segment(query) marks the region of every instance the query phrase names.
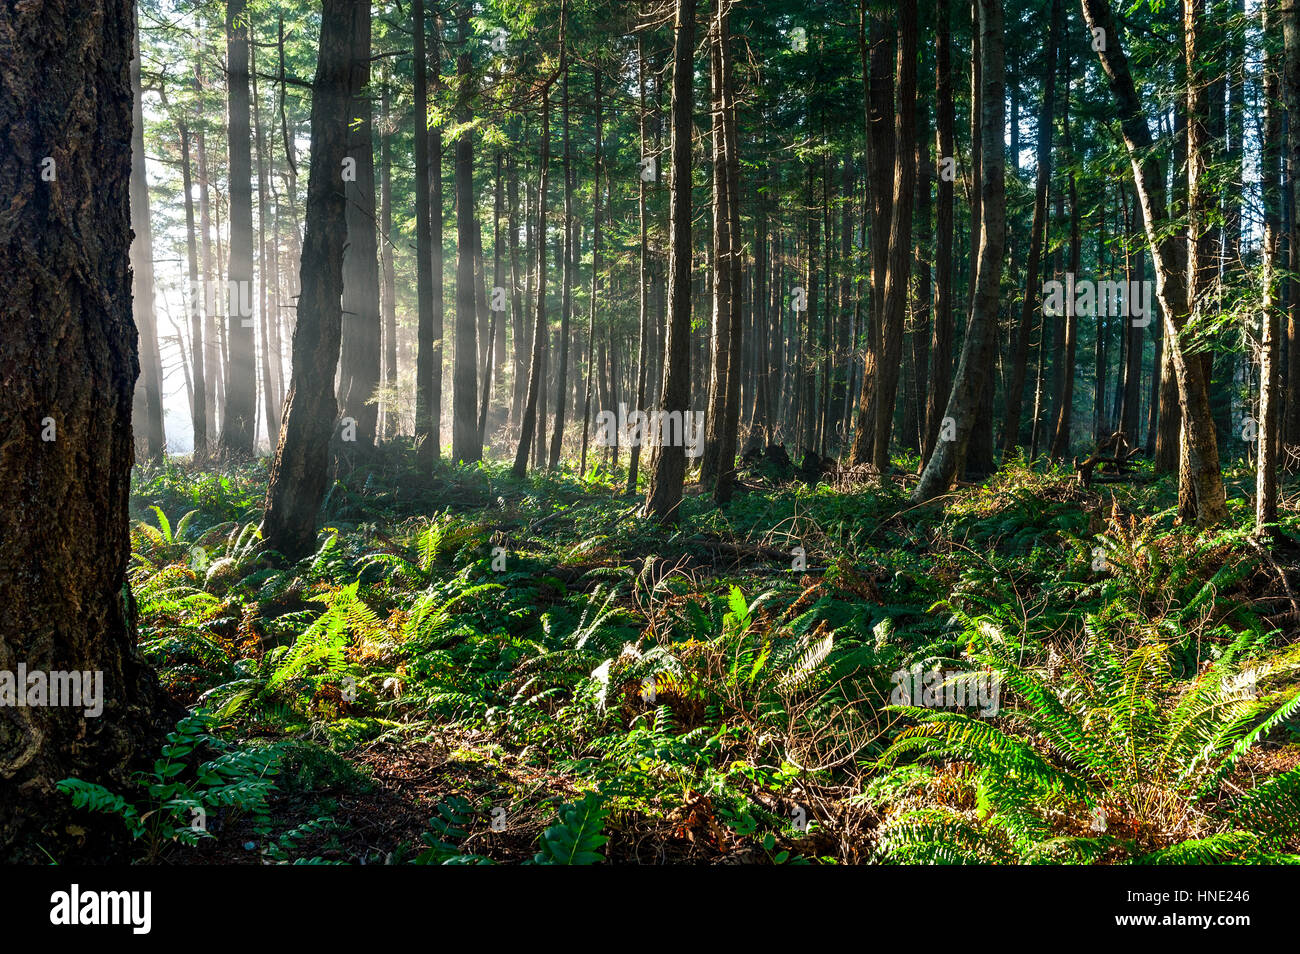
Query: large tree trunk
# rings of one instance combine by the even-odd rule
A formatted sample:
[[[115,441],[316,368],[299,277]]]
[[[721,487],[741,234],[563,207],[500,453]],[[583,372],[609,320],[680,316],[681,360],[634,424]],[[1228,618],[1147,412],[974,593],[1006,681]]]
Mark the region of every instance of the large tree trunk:
[[[266,546],[295,561],[315,550],[316,519],[325,491],[330,442],[337,414],[334,384],[341,338],[344,246],[347,234],[345,200],[341,174],[349,143],[348,120],[352,101],[353,27],[362,0],[324,0],[316,75],[312,93],[311,124],[311,157],[301,270],[297,328],[293,340],[292,376],[284,408],[280,439],[270,473],[262,531]]]
[[[157,734],[151,721],[161,702],[154,677],[135,649],[135,604],[125,577],[130,556],[128,512],[132,458],[131,399],[139,368],[132,312],[130,185],[131,169],[133,4],[122,0],[0,8],[0,33],[7,37],[0,61],[0,203],[5,209],[0,277],[0,377],[0,434],[0,669],[97,674],[96,693],[83,683],[85,706],[0,706],[0,858],[33,863],[61,860],[70,843],[71,806],[54,785],[69,775],[119,788],[127,785],[135,757],[153,754]],[[106,851],[95,830],[82,852]],[[97,695],[104,708],[87,718]]]
[[[376,219],[375,171],[372,138],[373,114],[370,85],[371,17],[369,4],[359,4],[355,10],[353,61],[351,76],[352,108],[347,156],[355,162],[355,177],[345,181],[347,242],[344,254],[343,319],[339,397],[340,413],[353,424],[344,431],[343,438],[354,437],[356,446],[364,450],[373,448],[376,438],[378,405],[371,402],[381,377],[381,314]]]
[[[1152,147],[1151,135],[1119,39],[1117,27],[1108,0],[1081,0],[1089,29],[1102,29],[1108,41],[1098,53],[1120,113],[1121,127],[1132,165],[1139,202],[1156,272],[1156,289],[1163,313],[1165,349],[1176,375],[1187,451],[1180,473],[1180,484],[1189,486],[1195,499],[1197,522],[1204,526],[1217,524],[1226,517],[1225,494],[1219,466],[1217,443],[1208,394],[1208,383],[1200,356],[1187,356],[1181,336],[1189,315],[1185,263],[1177,247],[1180,240],[1169,233],[1163,173]]]
[[[912,498],[920,503],[946,492],[960,472],[988,380],[997,329],[998,294],[1002,271],[1005,235],[1005,165],[1003,139],[1005,112],[1004,48],[1001,0],[977,0],[981,82],[980,157],[980,238],[973,305],[956,376],[933,453],[926,464]]]
[[[671,107],[671,168],[668,290],[670,315],[665,344],[665,363],[660,403],[663,413],[681,418],[681,433],[657,445],[645,509],[665,525],[677,525],[686,469],[685,429],[690,403],[691,262],[692,258],[691,185],[693,110],[693,86],[696,0],[677,0],[674,29],[674,58]]]
[[[246,0],[228,0],[226,15],[228,103],[229,196],[230,244],[226,291],[229,364],[219,446],[221,456],[231,459],[250,458],[255,448],[256,388],[252,307],[253,285],[253,252],[251,141],[249,80],[249,48]]]
[[[1188,226],[1187,269],[1187,305],[1190,322],[1195,326],[1202,324],[1201,319],[1213,305],[1210,296],[1215,276],[1210,187],[1208,176],[1211,158],[1210,111],[1206,66],[1199,60],[1206,55],[1205,18],[1205,0],[1182,0],[1187,131],[1186,173]],[[1197,503],[1193,482],[1179,478],[1179,514],[1186,520],[1196,519]],[[1180,439],[1180,476],[1192,468],[1189,430],[1192,424],[1184,414]],[[1188,358],[1200,362],[1212,414],[1213,352],[1205,350]]]

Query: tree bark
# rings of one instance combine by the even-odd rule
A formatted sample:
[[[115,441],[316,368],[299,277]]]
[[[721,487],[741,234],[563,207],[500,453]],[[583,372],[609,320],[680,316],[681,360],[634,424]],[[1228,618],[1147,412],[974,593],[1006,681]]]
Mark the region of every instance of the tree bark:
[[[229,205],[230,246],[225,299],[227,303],[227,333],[229,356],[219,447],[222,458],[238,460],[252,457],[255,449],[256,385],[254,362],[254,335],[251,303],[253,292],[253,252],[251,139],[249,83],[249,53],[247,0],[228,0],[226,11],[228,105]]]
[[[347,156],[355,162],[355,179],[345,182],[347,242],[343,262],[343,327],[341,343],[340,414],[353,423],[355,440],[358,449],[373,449],[376,440],[378,405],[371,401],[380,382],[382,333],[376,219],[376,183],[372,137],[373,115],[370,86],[371,14],[368,3],[355,7],[353,62],[351,74],[352,115]]]
[[[548,328],[546,313],[547,211],[547,194],[550,159],[550,89],[559,76],[558,71],[543,82],[541,92],[541,135],[535,236],[537,272],[534,294],[534,323],[528,388],[521,420],[520,437],[512,472],[518,480],[526,476],[529,459],[536,437],[537,447],[541,446],[543,432],[539,425],[539,399],[545,388],[545,353]],[[563,50],[566,41],[567,3],[561,8],[560,46]]]
[[[1280,367],[1279,245],[1281,228],[1280,162],[1282,130],[1281,97],[1277,62],[1280,34],[1275,5],[1280,0],[1265,0],[1261,10],[1264,48],[1263,104],[1264,110],[1261,157],[1261,194],[1264,213],[1262,319],[1256,496],[1256,534],[1263,536],[1277,520],[1278,486]]]
[[[186,249],[189,287],[187,299],[190,322],[192,381],[191,417],[194,450],[193,461],[202,461],[207,455],[207,391],[205,369],[205,344],[203,330],[203,313],[201,306],[203,285],[199,272],[191,168],[191,139],[188,121],[182,120],[179,124],[181,144],[182,183],[186,221]]]
[[[954,215],[956,162],[954,139],[954,110],[951,56],[951,22],[950,3],[945,0],[938,5],[936,29],[936,109],[937,143],[940,176],[937,189],[935,275],[935,302],[929,383],[926,395],[925,439],[921,459],[928,460],[932,453],[951,391],[953,332],[953,315],[952,258],[955,229]]]
[[[318,62],[312,93],[311,124],[311,156],[301,269],[298,320],[293,342],[292,376],[284,408],[281,435],[271,468],[262,533],[267,547],[294,561],[315,551],[316,519],[325,492],[330,441],[338,410],[333,387],[341,339],[344,247],[347,234],[345,193],[341,170],[349,148],[349,121],[352,91],[354,23],[364,0],[323,0]]]
[[[133,41],[135,53],[131,61],[131,75],[134,98],[132,136],[131,205],[131,225],[134,235],[131,250],[132,268],[134,283],[134,313],[140,336],[141,383],[144,397],[145,419],[135,423],[136,431],[144,430],[146,452],[152,460],[160,460],[166,453],[162,400],[162,374],[154,299],[153,232],[151,222],[143,130],[142,85],[140,71],[138,27]]]
[[[1181,337],[1189,315],[1185,267],[1176,247],[1179,240],[1168,233],[1164,181],[1157,156],[1153,153],[1150,133],[1119,38],[1113,14],[1107,0],[1081,0],[1089,29],[1103,29],[1106,42],[1098,53],[1120,113],[1121,127],[1130,158],[1148,242],[1155,266],[1157,295],[1163,311],[1165,348],[1177,377],[1180,407],[1184,419],[1187,450],[1185,466],[1180,467],[1180,484],[1190,484],[1196,504],[1196,520],[1203,526],[1216,525],[1226,517],[1225,493],[1219,468],[1217,444],[1203,365],[1199,357],[1186,355]]]
[[[384,440],[390,441],[395,439],[401,427],[395,399],[398,384],[398,358],[396,312],[396,288],[392,232],[391,136],[388,78],[385,74],[381,89],[381,112],[384,118],[384,132],[381,138],[380,182],[381,190],[380,252],[383,294],[381,298],[385,360],[385,381],[388,398],[384,403]]]
[[[561,266],[562,295],[558,346],[559,358],[555,384],[556,404],[547,465],[547,470],[554,470],[559,464],[562,446],[567,404],[568,371],[570,347],[569,343],[574,267],[574,235],[573,198],[574,184],[570,135],[569,63],[566,45],[561,50],[562,96],[562,138],[563,148],[562,165],[564,182]]]
[[[680,415],[684,432],[690,404],[690,359],[692,227],[691,188],[693,109],[693,86],[696,0],[677,0],[674,28],[674,57],[671,108],[671,165],[668,293],[670,314],[665,345],[665,366],[659,406],[667,414]],[[684,440],[661,442],[657,447],[646,502],[646,511],[664,525],[678,525],[686,467]]]
[[[455,176],[457,228],[455,346],[453,360],[453,457],[460,462],[475,462],[482,458],[477,423],[477,371],[478,357],[475,282],[475,200],[473,182],[473,133],[465,126],[471,121],[472,83],[471,58],[467,47],[470,9],[462,6],[459,27],[459,37],[462,48],[457,60],[457,122],[461,129],[455,144]]]
[[[47,4],[0,8],[0,32],[7,38],[0,62],[0,191],[6,211],[0,241],[5,267],[0,274],[0,378],[5,395],[0,407],[0,614],[0,668],[12,672],[22,662],[30,673],[95,673],[103,711],[93,718],[75,706],[0,706],[0,858],[36,864],[69,858],[76,849],[67,825],[86,824],[54,786],[70,775],[113,787],[126,786],[139,758],[153,755],[160,733],[152,721],[163,701],[151,671],[136,651],[135,604],[125,576],[130,557],[128,505],[133,451],[131,431],[132,394],[139,371],[136,329],[132,322],[131,227],[133,5],[125,0],[92,0],[77,5]],[[108,852],[112,819],[79,848],[84,857]]]
[[[972,312],[940,435],[913,494],[914,501],[924,502],[946,492],[961,469],[989,375],[997,325],[998,293],[1002,273],[1005,235],[1005,165],[1003,136],[1005,116],[1004,48],[1001,0],[977,0],[981,87],[980,152],[980,239]]]
[[[917,75],[916,56],[918,37],[916,0],[898,0],[897,108],[894,135],[893,192],[892,196],[887,267],[882,314],[880,360],[876,387],[873,466],[877,473],[884,473],[889,467],[889,448],[898,387],[912,256],[912,217],[915,188],[915,108]]]
[[[1052,166],[1052,132],[1054,120],[1057,67],[1057,52],[1064,32],[1065,14],[1063,0],[1051,0],[1050,24],[1045,55],[1042,102],[1037,133],[1037,163],[1034,206],[1026,268],[1025,289],[1013,347],[1012,372],[1005,397],[1005,432],[1003,446],[1003,459],[1008,459],[1020,442],[1021,412],[1028,358],[1028,348],[1033,315],[1038,308],[1042,282],[1041,259],[1048,214],[1048,196]]]

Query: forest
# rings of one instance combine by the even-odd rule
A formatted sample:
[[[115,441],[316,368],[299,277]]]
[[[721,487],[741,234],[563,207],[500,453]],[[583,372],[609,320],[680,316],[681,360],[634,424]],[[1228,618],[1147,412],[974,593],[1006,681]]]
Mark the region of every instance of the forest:
[[[0,855],[9,865],[1275,865],[1300,863],[1300,374],[1300,101],[1300,6],[1278,0],[0,0]]]

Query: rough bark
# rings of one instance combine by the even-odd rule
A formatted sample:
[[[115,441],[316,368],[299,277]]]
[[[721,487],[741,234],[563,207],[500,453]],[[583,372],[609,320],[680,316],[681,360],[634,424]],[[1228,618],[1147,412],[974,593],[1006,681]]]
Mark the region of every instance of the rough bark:
[[[136,651],[135,606],[125,575],[130,558],[128,507],[133,450],[131,432],[132,391],[139,372],[129,269],[133,5],[125,0],[55,1],[42,4],[0,7],[0,35],[7,37],[0,61],[0,191],[6,211],[0,226],[4,270],[0,270],[0,434],[0,635],[0,669],[100,673],[103,710],[96,718],[70,706],[0,706],[0,858],[32,864],[71,858],[69,823],[87,824],[54,785],[69,776],[125,788],[137,757],[154,755],[158,732],[152,722],[161,702],[155,679]],[[117,829],[111,820],[91,831],[80,852],[100,856],[110,848],[101,838]]]

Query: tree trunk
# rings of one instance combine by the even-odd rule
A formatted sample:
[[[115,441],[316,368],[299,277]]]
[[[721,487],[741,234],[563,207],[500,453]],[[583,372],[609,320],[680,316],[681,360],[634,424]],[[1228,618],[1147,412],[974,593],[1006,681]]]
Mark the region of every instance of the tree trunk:
[[[1217,443],[1203,366],[1198,357],[1185,355],[1181,335],[1188,319],[1186,272],[1177,250],[1179,239],[1168,232],[1163,173],[1152,147],[1151,136],[1122,47],[1108,0],[1081,0],[1089,29],[1103,29],[1107,42],[1098,53],[1120,113],[1121,127],[1132,165],[1137,192],[1156,273],[1156,290],[1163,312],[1165,347],[1176,375],[1188,451],[1184,467],[1180,467],[1180,483],[1192,486],[1199,525],[1216,525],[1226,517],[1225,493],[1219,468]]]
[[[521,282],[519,238],[520,224],[520,209],[518,160],[512,151],[507,158],[508,243],[510,264],[512,387],[510,422],[511,428],[518,427],[527,386],[527,368],[528,344],[523,289]]]
[[[347,235],[345,201],[341,175],[349,144],[349,118],[352,104],[355,25],[363,0],[323,0],[319,53],[311,107],[311,156],[301,270],[297,329],[293,341],[292,376],[284,408],[281,436],[271,468],[262,533],[267,547],[294,561],[315,551],[316,519],[325,492],[330,441],[338,409],[333,388],[341,339],[344,246]]]
[[[370,83],[371,33],[371,6],[362,3],[355,8],[353,63],[351,79],[352,109],[347,156],[355,162],[354,178],[345,179],[347,238],[343,267],[343,328],[341,346],[340,414],[353,425],[344,431],[343,437],[355,436],[355,444],[362,450],[373,449],[376,440],[378,406],[371,401],[380,382],[381,348],[381,310],[376,222],[375,177],[372,136],[373,118]]]
[[[503,318],[505,307],[504,301],[497,301],[497,289],[502,288],[501,222],[504,201],[501,152],[497,151],[495,159],[493,229],[493,288],[489,304],[491,313],[488,350],[490,357],[483,376],[478,426],[480,451],[486,439],[487,422],[493,393],[498,389],[503,370],[504,338]],[[481,225],[475,230],[478,234],[478,246],[482,262]]]
[[[561,51],[562,93],[562,136],[563,150],[562,165],[564,181],[563,206],[563,243],[561,256],[562,276],[562,297],[558,345],[559,357],[556,379],[556,405],[547,466],[547,470],[554,470],[559,464],[562,446],[567,404],[568,369],[570,348],[569,343],[575,251],[573,237],[574,226],[573,207],[574,181],[570,143],[569,65],[566,46]]]
[[[638,219],[639,231],[638,254],[639,271],[638,276],[638,352],[634,411],[644,412],[646,407],[648,370],[652,345],[652,326],[649,305],[649,288],[651,281],[649,256],[647,200],[647,180],[657,169],[658,159],[650,160],[647,154],[646,113],[646,87],[647,65],[645,50],[645,31],[641,30],[637,36],[638,132],[640,167],[638,178]],[[630,449],[626,492],[636,494],[640,466],[641,450],[644,440],[633,441]],[[644,16],[645,0],[639,0],[639,9]]]
[[[743,332],[743,274],[739,182],[739,151],[737,129],[737,107],[730,34],[729,5],[719,4],[717,11],[722,101],[722,128],[725,150],[725,177],[727,193],[727,243],[725,265],[729,293],[726,300],[726,314],[729,325],[728,340],[729,351],[718,457],[715,502],[722,506],[730,499],[734,486],[740,410]]]
[[[936,114],[939,175],[936,215],[935,296],[933,335],[930,349],[931,363],[926,401],[925,436],[922,459],[929,460],[940,431],[941,420],[950,397],[952,370],[953,322],[952,254],[955,230],[954,210],[956,165],[954,138],[954,111],[951,57],[951,21],[950,4],[945,0],[938,5],[936,69]]]
[[[431,195],[431,169],[424,0],[412,0],[414,40],[414,84],[415,128],[414,133],[417,281],[417,335],[415,433],[418,465],[428,473],[440,455],[442,338],[441,319],[441,228],[435,246],[430,213],[434,213],[441,223],[441,196],[435,212]],[[433,160],[439,168],[433,173],[440,177],[441,154],[439,148]],[[432,133],[441,144],[441,129]]]
[[[1034,207],[1026,269],[1025,287],[1020,316],[1014,339],[1011,376],[1005,397],[1006,412],[1003,458],[1008,459],[1020,442],[1021,409],[1027,368],[1029,339],[1034,312],[1038,309],[1042,281],[1041,260],[1047,221],[1048,197],[1052,166],[1052,130],[1054,121],[1057,68],[1057,52],[1064,32],[1065,16],[1063,0],[1051,0],[1050,26],[1047,41],[1043,79],[1043,97],[1038,125],[1037,160]]]
[[[1286,156],[1286,172],[1290,203],[1289,262],[1290,274],[1287,279],[1287,303],[1286,336],[1287,372],[1283,386],[1285,417],[1282,427],[1282,440],[1288,449],[1300,444],[1300,4],[1286,3],[1278,12],[1284,36],[1284,58],[1283,97],[1288,122]],[[1287,452],[1284,463],[1292,471],[1300,459]]]
[[[534,291],[534,323],[528,387],[521,418],[520,437],[512,472],[518,480],[526,476],[529,459],[536,437],[539,448],[542,441],[542,432],[538,425],[540,396],[545,389],[545,353],[548,328],[546,314],[546,288],[547,236],[546,224],[548,179],[550,159],[550,89],[558,77],[558,72],[543,83],[541,94],[541,133],[535,240],[537,260],[537,273]],[[564,47],[567,22],[567,3],[561,9],[560,46]]]
[[[723,119],[726,107],[722,79],[722,59],[721,16],[714,15],[709,30],[711,107],[712,176],[712,308],[708,354],[710,360],[707,387],[704,452],[700,462],[700,482],[710,488],[716,483],[720,467],[721,435],[725,418],[730,337],[731,275],[729,264],[731,245],[729,204],[731,200],[727,171],[726,138]],[[814,287],[810,277],[807,288],[812,299]]]
[[[587,371],[584,391],[583,426],[580,466],[579,473],[585,475],[593,392],[594,351],[593,344],[596,333],[596,320],[599,285],[599,272],[601,197],[600,182],[603,156],[601,82],[602,77],[598,68],[593,70],[595,106],[595,166],[593,176],[593,210],[592,279],[588,328],[587,361]]]
[[[228,107],[229,203],[230,243],[226,290],[229,363],[218,452],[225,458],[238,460],[252,457],[255,449],[256,388],[252,307],[253,283],[253,250],[251,145],[247,0],[227,0],[226,16]]]
[[[128,585],[132,394],[139,370],[136,329],[132,323],[131,228],[133,5],[123,0],[98,0],[69,9],[49,4],[0,11],[5,50],[0,62],[0,182],[4,184],[3,269],[0,273],[0,377],[6,393],[0,404],[0,498],[0,666],[11,671],[21,662],[33,674],[84,673],[97,681],[83,688],[84,706],[0,706],[0,858],[43,865],[76,849],[68,825],[86,823],[54,785],[71,776],[116,787],[128,785],[137,758],[152,755],[160,734],[152,723],[162,700],[153,676],[136,651],[135,603]],[[79,850],[86,857],[112,850],[94,829]]]
[[[1263,102],[1264,112],[1261,166],[1261,195],[1264,212],[1262,320],[1256,497],[1256,534],[1263,536],[1277,519],[1278,498],[1279,410],[1280,361],[1279,244],[1281,228],[1280,164],[1282,125],[1280,86],[1276,58],[1280,39],[1274,0],[1265,0],[1262,9],[1264,48]]]
[[[477,423],[477,370],[478,358],[475,280],[475,199],[473,183],[473,133],[466,125],[471,121],[472,81],[471,60],[467,45],[470,10],[462,6],[458,35],[462,46],[457,62],[457,122],[461,129],[455,144],[455,176],[457,227],[455,344],[453,363],[453,457],[460,462],[476,462],[482,458]]]
[[[193,437],[193,461],[201,461],[207,456],[207,390],[205,378],[205,346],[203,330],[203,313],[200,306],[203,286],[199,273],[191,169],[191,139],[187,120],[179,124],[181,144],[182,180],[186,223],[186,246],[189,288],[188,293],[188,305],[190,324],[192,375],[191,417]]]
[[[897,108],[896,113],[893,178],[888,256],[882,313],[880,361],[876,388],[873,466],[877,473],[884,473],[889,467],[889,448],[899,379],[912,254],[912,217],[915,188],[915,108],[917,73],[916,56],[918,39],[916,0],[898,0]]]
[[[671,166],[668,293],[670,314],[665,345],[665,366],[659,406],[665,414],[680,416],[682,428],[677,440],[663,439],[671,436],[660,432],[647,496],[646,511],[667,526],[679,524],[686,466],[684,435],[690,404],[690,362],[692,229],[691,188],[693,109],[693,86],[696,0],[677,0],[674,28],[674,57],[671,106]]]
[[[154,300],[153,233],[151,223],[143,129],[142,84],[140,73],[138,29],[134,39],[135,54],[131,61],[131,79],[134,97],[132,136],[131,199],[131,227],[134,234],[131,250],[135,320],[140,334],[141,382],[144,394],[145,420],[133,422],[135,430],[144,432],[147,452],[151,459],[160,460],[166,452],[162,400],[162,375]]]
[[[881,332],[892,213],[891,207],[894,137],[890,117],[894,115],[894,90],[891,70],[896,67],[895,40],[882,13],[869,13],[866,0],[859,0],[859,41],[862,51],[867,119],[867,178],[871,210],[871,308],[854,440],[850,452],[850,464],[862,465],[873,459],[875,442],[877,378],[880,368]],[[870,47],[867,47],[866,19],[871,15]],[[867,50],[871,53],[867,67]]]
[[[216,308],[214,259],[211,240],[212,225],[210,208],[205,133],[200,125],[196,132],[196,154],[198,183],[199,229],[202,281],[200,292],[203,298],[205,316],[204,353],[206,394],[205,431],[210,452],[212,440],[217,436],[217,408],[224,398],[223,366],[221,356]]]
[[[1049,449],[1049,458],[1059,461],[1068,455],[1070,447],[1078,329],[1078,317],[1076,310],[1075,284],[1081,264],[1080,214],[1076,173],[1071,171],[1068,177],[1068,192],[1070,208],[1070,256],[1065,282],[1065,314],[1061,317],[1062,337],[1062,352],[1058,362],[1055,392],[1057,396],[1055,423]],[[1069,113],[1070,85],[1070,56],[1067,51],[1063,64],[1066,77],[1062,113],[1062,150],[1066,163],[1072,162],[1073,152]]]
[[[946,492],[961,469],[989,375],[997,328],[998,294],[1002,271],[1005,234],[1005,165],[1003,135],[1005,116],[1004,54],[1001,0],[977,0],[981,87],[980,152],[980,238],[973,306],[951,394],[935,448],[923,471],[912,499],[921,503]]]
[[[383,290],[381,301],[385,355],[385,380],[388,398],[384,403],[384,439],[389,442],[397,437],[400,426],[395,397],[398,384],[398,369],[395,268],[392,241],[391,127],[389,123],[390,101],[386,74],[381,86],[381,111],[384,118],[384,132],[381,138],[381,222],[380,253]]]

